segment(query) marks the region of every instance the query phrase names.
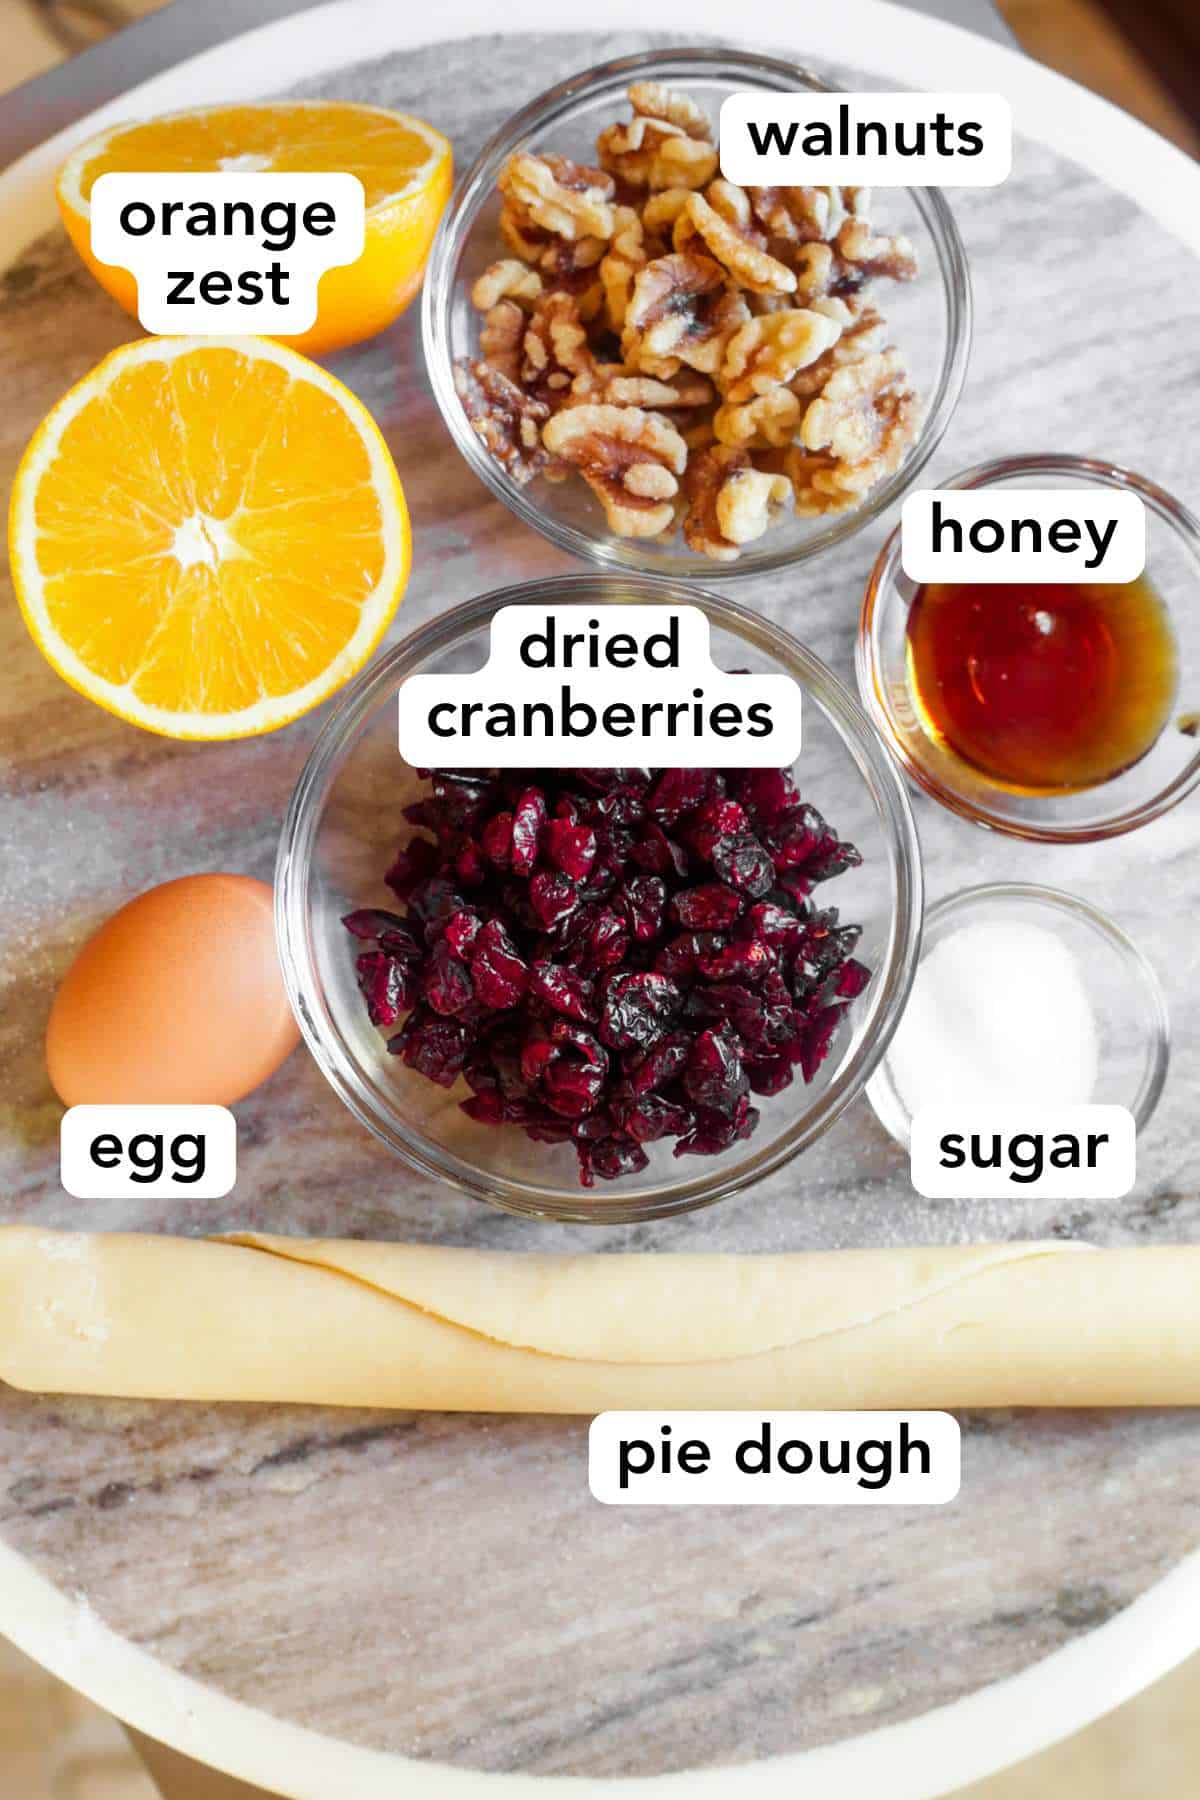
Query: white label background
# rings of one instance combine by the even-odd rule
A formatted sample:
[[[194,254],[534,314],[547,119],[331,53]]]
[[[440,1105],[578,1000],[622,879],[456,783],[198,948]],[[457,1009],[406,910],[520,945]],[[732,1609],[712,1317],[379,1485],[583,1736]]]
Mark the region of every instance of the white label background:
[[[1122,584],[1136,580],[1144,571],[1146,555],[1146,506],[1139,495],[1100,488],[1050,490],[989,486],[977,489],[921,489],[904,499],[901,523],[901,559],[904,572],[914,582],[933,582]],[[1004,543],[994,551],[980,551],[969,545],[968,529],[981,520],[996,520],[1004,527]],[[1041,526],[1042,549],[1010,550],[1012,520],[1033,519]],[[1076,522],[1080,528],[1080,547],[1069,552],[1048,548],[1048,528],[1059,520]],[[1097,551],[1085,526],[1090,519],[1101,533],[1113,519],[1117,526],[1098,567],[1086,567]],[[957,521],[963,540],[962,551],[948,547],[955,534],[943,523],[941,549],[933,549],[934,502],[943,521]],[[1030,533],[1022,533],[1022,546],[1029,544]]]
[[[1121,1106],[1097,1104],[1077,1106],[1000,1108],[927,1107],[915,1114],[911,1136],[911,1168],[913,1185],[922,1196],[935,1199],[1014,1199],[1027,1195],[1064,1200],[1108,1200],[1122,1198],[1132,1190],[1136,1177],[1136,1130],[1131,1113]],[[1047,1158],[1054,1135],[1071,1134],[1079,1141],[1081,1156],[1086,1158],[1088,1135],[1108,1134],[1108,1142],[1098,1148],[1096,1168],[1060,1169],[1046,1165],[1037,1181],[1011,1179],[1012,1163],[1004,1156],[1000,1167],[979,1169],[970,1161],[970,1138],[980,1133],[985,1154],[990,1154],[992,1138],[999,1133],[1003,1149],[1015,1135],[1042,1135]],[[960,1134],[967,1160],[957,1169],[942,1167],[940,1145],[943,1135]]]
[[[755,91],[733,94],[722,103],[720,118],[720,167],[725,178],[740,185],[816,185],[838,183],[898,186],[985,187],[1003,183],[1012,168],[1012,125],[1010,103],[999,93],[775,93]],[[848,110],[852,138],[856,122],[876,121],[888,128],[903,122],[909,141],[915,124],[932,121],[939,110],[956,124],[972,121],[981,125],[982,150],[977,155],[946,154],[902,155],[895,151],[864,154],[806,154],[799,148],[808,122],[828,124],[836,145],[843,108]],[[758,129],[777,121],[785,130],[794,121],[799,125],[791,151],[757,151],[746,127],[752,121]]]
[[[589,1431],[588,1479],[592,1496],[605,1504],[773,1504],[856,1505],[943,1504],[955,1498],[961,1481],[961,1432],[957,1419],[942,1411],[801,1411],[767,1412],[721,1410],[660,1413],[647,1411],[605,1412],[593,1419]],[[655,1472],[630,1476],[627,1488],[619,1486],[618,1444],[637,1439],[659,1445],[662,1425],[670,1425],[673,1453],[690,1440],[702,1440],[712,1454],[703,1473]],[[734,1459],[739,1443],[759,1436],[764,1422],[770,1422],[773,1447],[801,1439],[813,1450],[813,1468],[806,1473],[741,1473]],[[882,1439],[893,1446],[893,1472],[886,1488],[862,1487],[854,1458],[857,1446]],[[898,1449],[901,1421],[908,1421],[909,1437],[928,1444],[930,1473],[920,1473],[920,1457],[910,1455],[910,1473],[898,1474]],[[832,1444],[835,1463],[843,1438],[850,1445],[849,1474],[826,1474],[819,1469],[817,1450],[822,1438]]]
[[[90,197],[92,251],[99,261],[129,269],[137,280],[139,321],[148,332],[166,334],[296,333],[308,330],[316,320],[318,280],[328,268],[358,261],[365,242],[365,197],[361,180],[351,173],[129,173],[112,171],[97,178]],[[184,214],[173,215],[169,235],[158,226],[144,236],[129,235],[119,222],[122,209],[132,203],[146,203],[160,216],[164,202],[212,205],[219,219],[226,203],[247,202],[257,220],[264,205],[291,202],[297,214],[296,238],[290,249],[273,249],[242,231],[194,237],[183,228]],[[195,279],[190,286],[192,303],[168,303],[169,272],[223,270],[231,276],[235,292],[223,304],[200,301]],[[283,304],[264,298],[255,304],[237,303],[236,286],[241,272],[261,270],[277,260],[289,271]],[[299,222],[305,207],[322,203],[332,207],[336,221],[327,236],[310,235]]]
[[[637,766],[670,767],[786,767],[799,756],[801,744],[801,689],[783,673],[730,674],[716,669],[711,660],[709,619],[697,606],[633,604],[626,606],[505,606],[492,618],[489,663],[474,674],[417,674],[404,683],[398,694],[398,742],[401,755],[412,767],[582,767]],[[768,736],[748,736],[744,723],[736,737],[722,737],[708,729],[696,737],[687,718],[682,731],[668,737],[663,713],[655,714],[650,731],[611,736],[598,728],[587,737],[549,733],[490,738],[481,728],[485,714],[476,715],[470,735],[438,736],[429,725],[431,710],[440,705],[506,703],[519,711],[524,703],[545,702],[557,721],[560,691],[565,685],[600,718],[610,704],[629,705],[639,717],[644,703],[693,702],[693,689],[702,688],[705,716],[718,704],[735,703],[745,721],[752,704],[767,703],[774,728]],[[553,618],[559,642],[564,633],[580,633],[596,618],[604,640],[628,633],[642,645],[650,635],[665,632],[673,615],[679,622],[679,667],[671,668],[601,666],[545,669],[527,667],[518,653],[521,642]]]
[[[230,1110],[219,1105],[89,1104],[71,1107],[63,1116],[60,1131],[61,1179],[64,1189],[75,1198],[86,1200],[171,1195],[196,1199],[219,1199],[231,1191],[236,1181],[236,1122]],[[195,1135],[204,1139],[205,1171],[200,1180],[176,1180],[169,1147],[177,1137]],[[162,1138],[162,1172],[155,1181],[132,1180],[128,1152],[131,1141],[141,1136]],[[123,1152],[114,1168],[102,1167],[91,1158],[91,1146],[97,1138],[112,1135],[120,1140]]]

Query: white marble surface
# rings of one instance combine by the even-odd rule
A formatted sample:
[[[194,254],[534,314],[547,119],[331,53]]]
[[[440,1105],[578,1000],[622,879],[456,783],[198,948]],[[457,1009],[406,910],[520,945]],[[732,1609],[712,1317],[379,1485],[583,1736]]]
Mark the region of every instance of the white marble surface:
[[[349,1740],[485,1769],[629,1775],[763,1757],[910,1717],[1026,1665],[1119,1610],[1196,1544],[1200,1423],[1192,1414],[994,1416],[968,1420],[962,1497],[947,1511],[623,1512],[595,1507],[585,1492],[583,1422],[425,1418],[39,1400],[10,1393],[0,1398],[0,1536],[136,1643],[227,1694]],[[760,1249],[1066,1234],[1108,1243],[1191,1241],[1200,1219],[1194,1140],[1200,953],[1187,909],[1199,831],[1194,803],[1134,837],[1086,849],[1044,849],[987,837],[919,803],[930,897],[988,878],[1044,880],[1097,900],[1135,934],[1165,978],[1176,1030],[1173,1069],[1129,1200],[1089,1208],[924,1202],[913,1195],[903,1161],[861,1101],[806,1159],[740,1200],[665,1224],[593,1232],[528,1225],[420,1184],[353,1123],[302,1052],[241,1109],[241,1180],[227,1201],[174,1214],[68,1200],[56,1180],[57,1106],[44,1078],[40,1041],[53,984],[89,928],[153,881],[201,867],[270,874],[278,821],[319,718],[260,741],[216,747],[169,744],[126,728],[71,695],[31,651],[10,602],[0,625],[4,744],[0,1054],[4,1074],[0,1167],[8,1219],[198,1231],[232,1225],[534,1247]],[[1126,461],[1188,496],[1200,423],[1200,297],[1193,260],[1132,204],[1048,152],[1021,142],[1007,187],[954,199],[976,280],[977,338],[968,390],[932,473],[1011,450],[1074,450]],[[412,313],[388,336],[335,362],[380,418],[407,486],[416,534],[416,569],[396,635],[480,588],[568,566],[559,553],[521,533],[459,463],[429,397]],[[10,397],[0,431],[7,472],[42,410],[130,329],[55,234],[0,278],[0,338]],[[625,37],[446,46],[327,80],[322,90],[412,106],[449,126],[463,166],[493,120],[563,73],[646,42]],[[735,590],[795,631],[849,680],[858,598],[883,525],[810,570]]]

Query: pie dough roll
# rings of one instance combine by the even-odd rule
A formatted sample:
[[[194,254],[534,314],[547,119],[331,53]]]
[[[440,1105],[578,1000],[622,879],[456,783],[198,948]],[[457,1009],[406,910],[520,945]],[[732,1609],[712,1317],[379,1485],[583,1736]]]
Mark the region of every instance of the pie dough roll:
[[[30,1391],[172,1399],[289,1402],[412,1409],[594,1413],[605,1409],[878,1408],[1191,1404],[1200,1402],[1200,1247],[1098,1250],[1060,1242],[765,1255],[661,1254],[552,1256],[411,1245],[248,1236],[219,1239],[63,1233],[0,1227],[0,1380]]]

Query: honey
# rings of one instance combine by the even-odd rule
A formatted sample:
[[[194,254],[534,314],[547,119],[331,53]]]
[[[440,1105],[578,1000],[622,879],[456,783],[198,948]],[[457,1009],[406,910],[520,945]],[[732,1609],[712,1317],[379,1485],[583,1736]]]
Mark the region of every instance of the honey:
[[[917,589],[907,624],[908,683],[926,731],[952,754],[996,783],[1025,792],[1072,792],[1100,785],[1129,768],[1151,749],[1168,721],[1177,685],[1176,646],[1167,608],[1145,577],[1126,584],[928,584]]]

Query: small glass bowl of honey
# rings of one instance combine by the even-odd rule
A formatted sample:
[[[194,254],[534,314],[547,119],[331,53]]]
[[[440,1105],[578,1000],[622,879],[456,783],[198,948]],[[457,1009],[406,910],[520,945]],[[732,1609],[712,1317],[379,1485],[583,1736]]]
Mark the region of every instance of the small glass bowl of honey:
[[[1146,505],[1147,553],[1144,575],[1130,583],[916,583],[902,569],[899,529],[879,554],[864,597],[857,649],[857,674],[863,703],[904,769],[923,789],[952,811],[986,828],[1034,841],[1081,842],[1117,836],[1160,816],[1200,783],[1200,520],[1161,487],[1125,469],[1097,460],[1050,454],[1007,458],[977,466],[939,485],[969,490],[991,485],[1063,489],[1109,487],[1137,494]]]

